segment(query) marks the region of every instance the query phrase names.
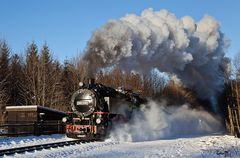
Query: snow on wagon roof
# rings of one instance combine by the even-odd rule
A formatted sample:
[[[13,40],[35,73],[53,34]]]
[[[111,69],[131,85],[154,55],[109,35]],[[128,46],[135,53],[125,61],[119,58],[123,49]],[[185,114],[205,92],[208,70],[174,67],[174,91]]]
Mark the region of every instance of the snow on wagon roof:
[[[38,105],[29,105],[25,106],[6,106],[6,111],[37,111],[39,109],[50,111],[57,113],[60,113],[65,114],[64,112],[56,110],[57,109],[53,109],[46,107],[45,107]]]

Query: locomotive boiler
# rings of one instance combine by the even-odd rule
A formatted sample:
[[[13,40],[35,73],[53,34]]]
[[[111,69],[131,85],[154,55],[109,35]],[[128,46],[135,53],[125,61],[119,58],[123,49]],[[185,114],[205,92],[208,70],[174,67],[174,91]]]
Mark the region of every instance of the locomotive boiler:
[[[103,140],[109,133],[111,129],[113,124],[123,123],[130,119],[132,113],[134,109],[138,108],[144,101],[138,94],[131,91],[120,88],[116,89],[109,87],[103,85],[98,83],[95,83],[93,79],[91,79],[85,84],[80,81],[80,89],[75,92],[72,96],[71,101],[72,112],[68,114],[68,116],[63,118],[62,122],[66,123],[66,134],[68,137],[80,139],[85,140]]]

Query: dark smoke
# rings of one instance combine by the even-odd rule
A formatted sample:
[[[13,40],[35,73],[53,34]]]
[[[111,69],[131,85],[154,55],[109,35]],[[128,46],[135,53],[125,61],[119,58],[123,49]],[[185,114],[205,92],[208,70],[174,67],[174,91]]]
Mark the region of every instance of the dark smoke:
[[[152,69],[157,68],[160,72],[165,72],[171,75],[175,75],[184,85],[195,90],[202,99],[209,99],[214,105],[217,94],[222,91],[224,82],[224,74],[227,70],[229,62],[225,56],[225,50],[228,46],[228,42],[220,29],[219,23],[212,16],[204,16],[199,22],[195,22],[191,17],[187,16],[180,19],[176,19],[175,15],[166,10],[162,10],[156,12],[151,9],[147,9],[142,12],[141,16],[139,16],[132,14],[127,15],[119,20],[112,20],[94,32],[90,40],[86,49],[86,53],[84,59],[88,64],[88,71],[90,76],[97,72],[99,68],[104,68],[116,65],[126,71],[134,71],[145,74],[149,73]]]

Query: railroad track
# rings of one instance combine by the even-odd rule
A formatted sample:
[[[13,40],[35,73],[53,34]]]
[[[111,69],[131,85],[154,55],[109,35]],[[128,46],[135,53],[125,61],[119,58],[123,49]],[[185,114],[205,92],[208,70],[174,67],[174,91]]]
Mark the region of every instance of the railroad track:
[[[8,149],[4,149],[0,150],[0,156],[7,155],[12,155],[12,154],[28,152],[38,150],[53,148],[62,147],[72,145],[84,143],[90,142],[89,141],[73,140],[71,141],[67,141],[52,143],[43,144],[28,146],[13,148]]]

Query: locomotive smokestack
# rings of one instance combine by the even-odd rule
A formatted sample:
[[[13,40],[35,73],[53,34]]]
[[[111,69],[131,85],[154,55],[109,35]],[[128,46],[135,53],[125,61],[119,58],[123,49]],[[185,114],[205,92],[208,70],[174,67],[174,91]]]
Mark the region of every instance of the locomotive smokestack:
[[[95,83],[95,79],[93,78],[89,78],[87,79],[87,83],[86,83],[88,88],[91,88]]]
[[[91,85],[95,83],[95,79],[91,78],[88,79],[88,84]]]

